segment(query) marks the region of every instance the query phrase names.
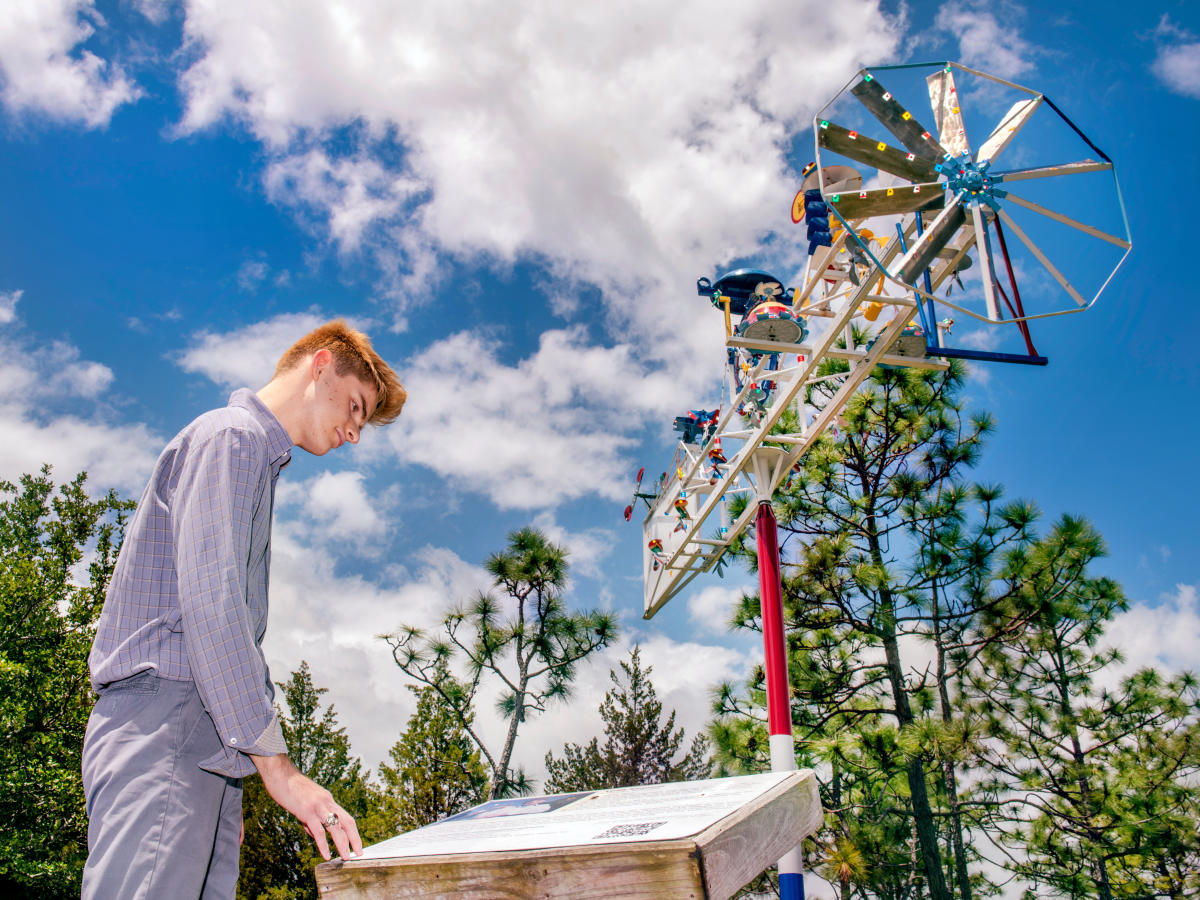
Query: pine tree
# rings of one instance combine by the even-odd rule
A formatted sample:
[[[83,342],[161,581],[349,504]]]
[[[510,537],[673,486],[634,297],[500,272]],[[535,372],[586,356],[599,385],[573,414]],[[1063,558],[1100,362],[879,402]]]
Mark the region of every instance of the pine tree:
[[[993,558],[1027,539],[1035,514],[1027,503],[1000,504],[1000,490],[973,485],[967,477],[993,424],[986,415],[967,416],[959,399],[965,370],[954,364],[945,373],[882,368],[847,405],[837,430],[813,446],[774,503],[786,553],[783,583],[794,719],[801,765],[832,764],[829,754],[843,755],[836,780],[822,784],[830,826],[810,862],[843,872],[845,888],[869,885],[886,897],[920,889],[936,900],[972,897],[971,850],[957,789],[957,767],[970,731],[951,701],[964,669],[980,651],[971,638],[971,625],[993,599],[986,589]],[[762,708],[762,669],[758,669],[745,692],[729,685],[717,697],[718,762],[729,772],[763,768],[768,753]],[[751,595],[735,613],[734,626],[759,631],[759,600]],[[832,863],[853,858],[882,860],[874,877],[854,875],[855,866]],[[819,408],[837,386],[814,385],[808,403]],[[936,665],[926,667],[921,645],[933,643]],[[906,859],[908,869],[901,878],[886,873]],[[826,375],[846,364],[828,362]],[[902,827],[876,817],[899,817]]]
[[[1014,850],[1012,868],[1037,886],[1040,896],[1113,898],[1186,895],[1189,866],[1195,888],[1197,777],[1200,773],[1200,691],[1191,675],[1166,680],[1149,668],[1129,677],[1114,691],[1096,690],[1096,677],[1120,656],[1116,650],[1096,650],[1105,627],[1128,602],[1113,580],[1089,575],[1089,566],[1105,552],[1100,535],[1084,520],[1066,517],[1028,551],[1011,554],[1001,575],[1008,584],[1021,584],[985,624],[1002,635],[985,647],[984,664],[972,674],[979,712],[991,740],[978,745],[980,760],[991,776],[983,785],[999,803],[991,809],[1006,843]]]
[[[0,892],[6,897],[78,897],[87,847],[87,825],[80,768],[84,732],[94,699],[89,684],[87,660],[97,620],[115,564],[126,515],[134,504],[119,500],[113,491],[97,499],[88,497],[84,472],[56,490],[48,465],[37,475],[23,475],[18,485],[0,481]],[[88,549],[92,557],[81,580],[78,569]]]
[[[664,722],[662,704],[650,679],[652,667],[642,667],[639,646],[633,645],[628,662],[620,661],[621,675],[614,669],[608,674],[614,686],[607,692],[599,709],[606,737],[602,748],[597,737],[584,746],[572,743],[565,744],[560,759],[548,752],[545,759],[548,777],[545,787],[547,792],[558,793],[707,778],[712,767],[705,735],[697,735],[683,757],[675,760],[685,734],[682,728],[675,728],[675,712],[671,711]]]
[[[329,789],[339,804],[356,818],[365,845],[387,836],[362,827],[372,821],[371,812],[380,799],[363,772],[360,760],[351,756],[349,741],[332,705],[322,710],[320,697],[328,690],[315,686],[306,660],[285,682],[278,682],[287,711],[280,719],[290,759],[301,772]],[[241,850],[238,900],[315,900],[317,894],[313,870],[322,860],[303,826],[269,797],[260,778],[252,777],[244,781],[243,812],[245,839]]]
[[[971,899],[994,892],[978,865],[980,845],[1008,850],[1005,867],[1034,885],[1040,896],[1120,898],[1187,895],[1196,885],[1198,789],[1197,689],[1190,675],[1168,681],[1148,670],[1108,693],[1098,690],[1095,678],[1117,657],[1094,648],[1124,600],[1118,585],[1088,572],[1103,548],[1098,534],[1082,520],[1065,517],[1043,539],[1032,503],[1003,503],[1001,490],[966,479],[991,425],[985,416],[968,420],[957,401],[962,372],[953,366],[945,375],[884,369],[849,404],[838,432],[815,445],[775,504],[787,548],[784,590],[793,714],[800,763],[818,768],[827,827],[807,849],[808,862],[839,888],[842,897]],[[721,771],[757,771],[767,765],[762,669],[744,687],[722,686],[712,733]],[[735,627],[759,630],[758,599],[748,596],[734,616]],[[809,399],[820,405],[819,385]]]
[[[478,753],[452,709],[448,707],[436,688],[427,685],[422,687],[408,686],[417,698],[417,707],[401,737],[389,750],[391,765],[381,764],[379,774],[383,785],[384,809],[389,829],[397,833],[430,824],[480,802],[487,793],[487,775]],[[438,680],[445,685],[449,677],[443,673]]]
[[[600,611],[568,612],[563,596],[568,576],[567,553],[536,529],[526,528],[510,533],[507,550],[490,555],[485,565],[501,595],[482,593],[471,604],[447,612],[438,635],[426,635],[421,629],[406,627],[385,636],[398,666],[413,680],[434,688],[478,748],[490,771],[490,798],[526,793],[532,789],[524,771],[513,769],[511,762],[520,726],[530,716],[545,712],[550,704],[568,698],[578,662],[608,645],[616,636],[616,617]],[[500,747],[489,747],[473,724],[474,699],[484,678],[495,678],[502,687],[497,709],[509,724]],[[466,668],[465,679],[450,678],[450,665],[457,660]]]

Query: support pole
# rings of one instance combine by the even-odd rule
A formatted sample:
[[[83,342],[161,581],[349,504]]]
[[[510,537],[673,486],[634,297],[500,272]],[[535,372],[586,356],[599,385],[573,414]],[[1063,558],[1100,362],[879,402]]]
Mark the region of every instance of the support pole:
[[[765,666],[769,741],[772,771],[788,771],[797,769],[795,757],[790,710],[790,693],[783,616],[780,559],[776,519],[771,504],[774,484],[782,464],[786,462],[786,453],[775,448],[759,448],[754,455],[755,484],[758,502],[756,529]],[[779,860],[778,867],[781,900],[804,900],[801,847],[797,845]]]

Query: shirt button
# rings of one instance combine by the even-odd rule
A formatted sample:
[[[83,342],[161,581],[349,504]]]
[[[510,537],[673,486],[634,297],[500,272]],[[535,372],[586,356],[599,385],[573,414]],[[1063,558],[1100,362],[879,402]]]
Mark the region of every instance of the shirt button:
[[[229,743],[233,746],[236,746],[238,742],[236,738],[231,738]]]

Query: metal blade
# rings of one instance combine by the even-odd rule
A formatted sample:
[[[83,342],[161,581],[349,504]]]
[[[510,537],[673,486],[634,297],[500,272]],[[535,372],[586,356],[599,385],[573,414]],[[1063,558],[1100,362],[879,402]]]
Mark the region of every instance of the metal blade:
[[[942,251],[937,256],[945,262],[931,266],[931,282],[932,292],[937,291],[947,278],[951,277],[960,267],[965,257],[966,265],[961,267],[965,270],[971,266],[972,260],[965,255],[975,244],[976,236],[973,229],[964,229],[959,240],[951,243]]]
[[[891,187],[866,191],[849,192],[832,195],[829,199],[830,207],[837,210],[845,220],[860,219],[872,216],[899,214],[921,210],[942,208],[945,203],[944,184],[935,182],[915,185]]]
[[[869,72],[851,91],[872,114],[916,156],[939,161],[947,152],[916,119],[895,100]]]
[[[1039,94],[1036,98],[1021,100],[1015,103],[998,125],[980,147],[976,160],[981,163],[995,158],[1011,141],[1016,134],[1028,121],[1043,99]]]
[[[916,243],[912,245],[901,261],[897,278],[911,286],[921,274],[953,238],[966,220],[961,199],[955,196]]]
[[[992,180],[999,182],[1011,182],[1015,181],[1110,170],[1113,164],[1109,162],[1100,162],[1093,160],[1086,160],[1078,162],[1062,164],[1055,166],[1049,166],[990,173]]]
[[[981,274],[988,317],[993,321],[1001,321],[1001,315],[996,299],[991,247],[981,209],[978,204],[972,204],[971,209],[971,216],[976,237],[976,247],[981,265]]]
[[[940,145],[953,156],[971,152],[960,108],[958,95],[952,71],[948,67],[926,77],[931,106],[934,114]]]
[[[1021,241],[1077,303],[1080,307],[1086,307],[1088,303],[1051,262],[1042,251],[1038,248],[1002,208],[998,214],[1006,226],[1016,234]]]
[[[821,146],[854,160],[913,182],[934,182],[939,178],[932,161],[865,136],[823,119],[818,126],[818,141]]]
[[[1108,242],[1123,249],[1128,249],[1132,246],[1129,241],[1109,234],[1093,227],[1077,221],[1063,214],[1059,213],[1017,196],[1011,192],[1006,194],[1006,199],[1032,211],[1060,222],[1078,230]]]

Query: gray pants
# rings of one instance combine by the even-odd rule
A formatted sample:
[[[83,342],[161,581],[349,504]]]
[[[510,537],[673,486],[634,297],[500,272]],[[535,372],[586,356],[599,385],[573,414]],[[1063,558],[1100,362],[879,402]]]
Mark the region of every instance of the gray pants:
[[[83,875],[83,900],[132,900],[136,898],[234,898],[237,883],[241,818],[241,780],[202,771],[197,764],[217,752],[222,744],[193,684],[142,673],[104,688],[89,719],[82,757],[83,779],[89,822],[89,854]]]

